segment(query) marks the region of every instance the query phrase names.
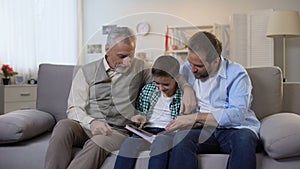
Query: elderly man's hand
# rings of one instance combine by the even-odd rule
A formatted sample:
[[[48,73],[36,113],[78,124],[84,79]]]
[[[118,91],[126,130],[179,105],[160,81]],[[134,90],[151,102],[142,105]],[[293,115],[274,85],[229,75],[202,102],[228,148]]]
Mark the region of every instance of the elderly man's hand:
[[[93,120],[91,123],[91,133],[94,135],[110,135],[112,134],[112,130],[110,126],[105,122],[99,121],[97,120]]]

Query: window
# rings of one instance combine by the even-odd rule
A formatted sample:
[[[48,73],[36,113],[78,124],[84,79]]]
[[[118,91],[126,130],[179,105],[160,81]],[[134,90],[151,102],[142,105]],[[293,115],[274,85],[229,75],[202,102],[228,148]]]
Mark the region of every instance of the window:
[[[41,63],[70,64],[76,64],[77,56],[77,44],[78,40],[77,21],[77,0],[0,0],[0,18],[1,22],[0,33],[0,64],[4,63],[9,64],[21,75],[27,78],[36,77],[38,66]]]

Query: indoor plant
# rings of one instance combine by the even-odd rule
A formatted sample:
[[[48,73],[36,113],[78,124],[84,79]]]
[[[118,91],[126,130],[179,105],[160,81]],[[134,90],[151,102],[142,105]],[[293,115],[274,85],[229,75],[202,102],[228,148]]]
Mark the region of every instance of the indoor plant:
[[[10,77],[19,74],[12,69],[14,68],[12,68],[7,64],[3,64],[1,68],[2,72],[1,75],[5,77],[2,78],[3,82],[4,86],[5,85],[9,84],[10,78]]]

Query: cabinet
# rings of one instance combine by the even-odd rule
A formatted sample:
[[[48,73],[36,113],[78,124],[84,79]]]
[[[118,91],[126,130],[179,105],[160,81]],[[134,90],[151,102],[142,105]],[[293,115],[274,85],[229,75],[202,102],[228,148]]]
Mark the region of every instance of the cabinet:
[[[180,62],[184,62],[188,51],[187,47],[188,41],[191,36],[197,32],[202,31],[210,32],[216,35],[216,36],[222,43],[223,48],[222,55],[222,56],[227,57],[229,56],[229,46],[230,48],[229,39],[230,39],[229,34],[230,30],[229,29],[229,25],[227,24],[213,24],[213,25],[191,26],[169,26],[167,27],[168,31],[168,40],[166,46],[166,53],[174,56],[178,58]]]
[[[3,114],[11,111],[25,109],[34,109],[36,108],[36,104],[37,86],[35,85],[0,85],[0,114]]]

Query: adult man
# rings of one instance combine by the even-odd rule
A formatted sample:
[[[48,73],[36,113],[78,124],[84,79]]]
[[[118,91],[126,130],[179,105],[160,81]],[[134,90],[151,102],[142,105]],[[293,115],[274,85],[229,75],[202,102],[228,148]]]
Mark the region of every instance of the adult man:
[[[189,81],[194,78],[193,87],[196,94],[198,106],[195,114],[180,116],[169,124],[166,128],[168,130],[174,130],[178,128],[190,127],[194,126],[194,129],[181,131],[177,133],[174,139],[173,148],[170,161],[170,168],[175,169],[198,169],[198,165],[197,154],[206,153],[214,153],[218,152],[230,154],[227,165],[228,169],[256,169],[256,158],[255,154],[258,141],[258,132],[260,124],[254,113],[250,108],[252,97],[251,92],[252,88],[250,79],[245,69],[238,64],[231,62],[227,59],[221,56],[222,47],[220,42],[213,34],[206,32],[198,32],[191,37],[189,41],[189,51],[187,59],[189,61],[181,69],[185,70],[189,67],[194,77],[190,77],[192,74],[185,72],[186,79]]]
[[[98,169],[110,152],[118,149],[123,141],[128,135],[124,128],[125,123],[130,123],[130,119],[135,110],[134,105],[140,89],[145,83],[151,81],[151,76],[145,69],[143,61],[134,58],[135,46],[135,37],[130,29],[126,27],[117,27],[110,32],[107,38],[107,42],[105,47],[106,53],[105,57],[97,61],[88,64],[80,68],[74,77],[68,101],[67,119],[59,121],[55,127],[52,134],[46,156],[45,165],[46,169],[54,168],[65,169],[63,168],[94,169]],[[72,149],[73,146],[84,147],[71,161]],[[190,89],[185,87],[185,90],[190,97]],[[193,105],[191,104],[186,106],[190,109]]]

